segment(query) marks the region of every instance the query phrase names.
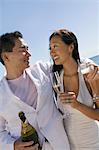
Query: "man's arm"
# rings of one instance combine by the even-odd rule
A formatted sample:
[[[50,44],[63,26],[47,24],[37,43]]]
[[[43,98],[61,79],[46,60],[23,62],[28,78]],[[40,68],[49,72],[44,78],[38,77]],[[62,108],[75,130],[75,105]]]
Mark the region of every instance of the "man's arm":
[[[14,147],[14,142],[16,139],[12,137],[11,137],[10,133],[7,132],[6,127],[6,120],[4,118],[0,116],[0,150],[14,150],[14,149],[13,145]]]
[[[19,139],[14,139],[16,138],[11,137],[10,133],[7,132],[6,127],[6,120],[2,117],[0,115],[0,150],[38,150],[38,144],[33,145],[33,141],[29,142],[23,142]]]

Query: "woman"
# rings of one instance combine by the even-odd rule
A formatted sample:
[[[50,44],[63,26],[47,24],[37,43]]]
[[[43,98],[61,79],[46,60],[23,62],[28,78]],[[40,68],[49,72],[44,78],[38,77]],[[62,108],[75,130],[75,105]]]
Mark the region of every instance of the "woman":
[[[60,94],[58,91],[58,94],[55,93],[59,110],[63,113],[64,119],[64,125],[70,142],[71,150],[99,150],[99,127],[96,120],[99,120],[99,81],[98,66],[94,66],[94,70],[90,71],[91,72],[83,75],[81,72],[80,61],[80,59],[78,49],[78,44],[76,36],[71,32],[67,30],[63,29],[61,30],[56,31],[50,36],[49,40],[50,44],[49,43],[50,49],[50,54],[54,62],[53,68],[53,72],[54,72],[58,71],[59,75],[60,83],[60,89],[55,85],[55,90],[59,91],[60,90]],[[54,77],[53,80],[54,82]]]

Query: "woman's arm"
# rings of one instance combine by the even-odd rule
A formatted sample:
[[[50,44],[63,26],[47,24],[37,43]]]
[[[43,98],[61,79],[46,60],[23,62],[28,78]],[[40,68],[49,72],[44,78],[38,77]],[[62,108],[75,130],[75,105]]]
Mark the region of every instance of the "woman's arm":
[[[81,112],[90,118],[95,120],[99,120],[99,109],[95,109],[87,106],[79,102],[77,104],[73,105],[73,107]],[[99,103],[98,102],[98,104],[99,104]],[[99,108],[99,107],[98,106],[98,108]]]
[[[91,92],[91,96],[92,95],[95,106],[95,108],[91,108],[80,103],[77,105],[76,109],[77,109],[83,113],[87,116],[93,119],[98,120],[99,120],[99,66],[96,66],[92,65],[94,66],[94,70],[89,73],[85,75],[85,79],[89,86],[90,86],[92,94]]]
[[[91,72],[85,75],[86,84],[87,83],[88,83],[91,89],[93,99],[96,105],[96,108],[99,108],[99,66],[94,66],[94,71]]]

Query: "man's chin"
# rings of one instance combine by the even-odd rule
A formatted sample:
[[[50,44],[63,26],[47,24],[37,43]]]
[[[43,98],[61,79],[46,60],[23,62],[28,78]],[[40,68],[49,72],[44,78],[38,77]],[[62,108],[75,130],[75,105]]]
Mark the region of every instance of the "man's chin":
[[[30,67],[29,63],[28,65],[26,65],[24,69],[26,69]]]
[[[28,64],[26,68],[29,68],[31,66],[29,65]]]

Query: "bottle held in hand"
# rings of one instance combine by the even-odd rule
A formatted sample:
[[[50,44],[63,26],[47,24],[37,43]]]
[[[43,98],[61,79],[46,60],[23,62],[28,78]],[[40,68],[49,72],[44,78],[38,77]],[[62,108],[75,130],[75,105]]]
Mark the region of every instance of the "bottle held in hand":
[[[36,129],[31,125],[29,123],[25,116],[24,112],[19,112],[19,117],[21,120],[22,125],[21,130],[21,138],[23,142],[26,142],[33,141],[35,145],[36,144],[38,143],[39,144],[38,148],[39,146],[39,150],[41,150],[40,144],[38,139],[38,135]]]

